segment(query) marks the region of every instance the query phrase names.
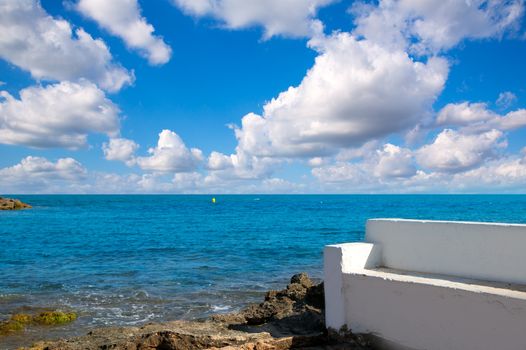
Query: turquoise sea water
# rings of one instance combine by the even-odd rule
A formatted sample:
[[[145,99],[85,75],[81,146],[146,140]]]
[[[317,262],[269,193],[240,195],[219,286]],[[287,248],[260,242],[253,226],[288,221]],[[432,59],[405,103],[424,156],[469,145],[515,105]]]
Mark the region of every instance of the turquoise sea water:
[[[322,278],[322,248],[328,244],[363,240],[365,223],[368,218],[389,217],[446,220],[489,221],[526,223],[526,195],[465,195],[461,196],[431,195],[253,196],[215,196],[218,203],[212,204],[210,196],[15,196],[35,206],[32,210],[0,212],[0,318],[7,318],[10,313],[41,308],[70,308],[78,311],[80,316],[76,324],[45,330],[45,337],[82,334],[94,326],[139,324],[152,321],[203,317],[211,313],[232,311],[250,302],[259,301],[266,290],[283,287],[293,273],[305,271],[317,278]],[[12,342],[27,341],[43,335],[41,330],[33,330]]]

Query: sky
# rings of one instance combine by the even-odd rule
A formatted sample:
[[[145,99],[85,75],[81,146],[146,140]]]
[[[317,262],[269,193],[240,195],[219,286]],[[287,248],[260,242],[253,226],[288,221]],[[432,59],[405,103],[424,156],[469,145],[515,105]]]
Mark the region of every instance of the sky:
[[[526,29],[524,0],[381,0],[377,1],[313,0],[0,0],[0,193],[369,193],[526,193]]]

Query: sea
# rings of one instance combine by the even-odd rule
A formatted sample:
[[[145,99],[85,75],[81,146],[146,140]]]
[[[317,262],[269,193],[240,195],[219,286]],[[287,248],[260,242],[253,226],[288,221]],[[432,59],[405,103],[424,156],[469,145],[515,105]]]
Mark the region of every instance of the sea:
[[[68,337],[84,334],[94,327],[133,325],[179,319],[200,319],[215,313],[233,312],[253,302],[260,302],[266,290],[284,288],[293,274],[306,271],[315,280],[322,280],[324,245],[364,240],[366,220],[372,218],[396,218],[526,223],[526,195],[25,195],[16,197],[32,205],[34,209],[19,211],[0,211],[0,319],[6,319],[14,312],[35,312],[44,309],[74,310],[80,316],[73,324],[56,327],[32,327],[22,334],[0,338],[0,349],[16,348],[42,338]]]

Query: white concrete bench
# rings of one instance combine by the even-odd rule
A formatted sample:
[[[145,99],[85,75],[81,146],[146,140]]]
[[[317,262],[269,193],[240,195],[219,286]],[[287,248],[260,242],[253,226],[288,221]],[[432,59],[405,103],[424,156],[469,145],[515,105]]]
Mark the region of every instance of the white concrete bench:
[[[392,219],[374,219],[367,222],[365,243],[352,243],[327,246],[324,252],[324,272],[327,327],[338,330],[345,326],[354,333],[367,333],[386,340],[386,344],[412,349],[526,349],[526,225],[458,222],[423,221]]]

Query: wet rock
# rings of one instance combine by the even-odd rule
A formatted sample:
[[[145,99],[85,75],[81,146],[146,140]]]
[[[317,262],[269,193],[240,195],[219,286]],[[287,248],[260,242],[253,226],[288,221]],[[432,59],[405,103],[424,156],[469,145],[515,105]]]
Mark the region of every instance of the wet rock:
[[[33,322],[43,325],[58,325],[67,323],[72,322],[78,318],[76,314],[72,312],[68,312],[68,313],[60,311],[44,311],[33,317]]]
[[[7,335],[24,330],[27,324],[31,323],[31,316],[23,314],[16,314],[12,315],[10,319],[0,322],[0,336]]]
[[[71,312],[68,313],[60,311],[44,311],[34,315],[19,313],[21,314],[14,314],[7,320],[0,322],[0,336],[4,336],[12,334],[12,333],[24,331],[28,326],[35,325],[53,326],[68,323],[76,320],[77,316],[75,313]]]
[[[28,204],[24,203],[17,199],[5,198],[0,197],[0,210],[17,210],[30,208],[32,207]]]
[[[82,337],[50,342],[41,342],[29,349],[36,350],[89,350],[94,349],[137,350],[196,350],[200,349],[233,350],[284,350],[288,349],[333,350],[372,349],[365,341],[349,332],[343,331],[339,333],[326,331],[324,320],[323,284],[314,284],[306,274],[293,275],[289,285],[282,291],[268,291],[262,303],[249,306],[239,312],[223,315],[214,315],[208,320],[199,322],[185,321],[177,321],[159,324],[150,324],[140,327],[103,328],[95,330]]]

